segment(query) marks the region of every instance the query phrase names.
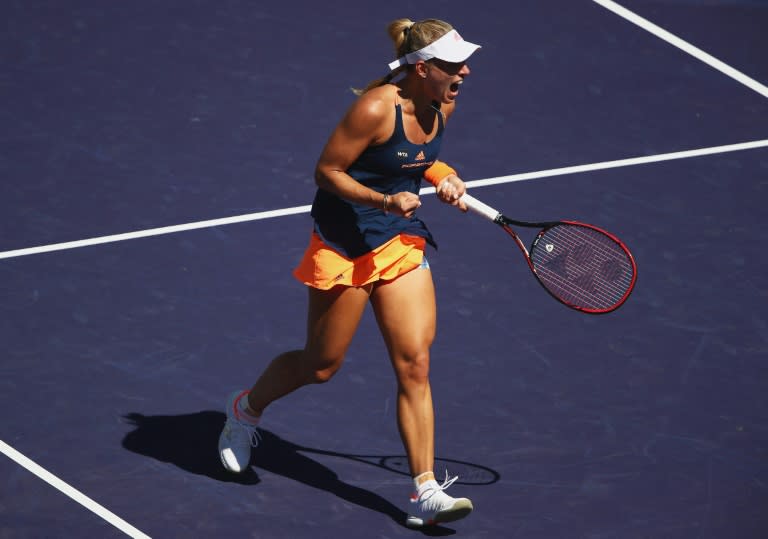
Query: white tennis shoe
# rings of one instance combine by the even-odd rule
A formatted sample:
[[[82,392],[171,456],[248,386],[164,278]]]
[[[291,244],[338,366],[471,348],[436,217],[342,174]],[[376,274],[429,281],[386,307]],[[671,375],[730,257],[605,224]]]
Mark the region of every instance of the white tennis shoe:
[[[234,473],[242,473],[248,468],[250,461],[252,448],[257,447],[260,439],[256,423],[248,422],[243,416],[243,412],[240,408],[239,400],[248,394],[248,390],[234,392],[228,399],[226,411],[227,419],[219,439],[218,447],[221,461],[225,469]]]
[[[457,480],[458,476],[449,479],[446,472],[446,479],[441,485],[434,480],[429,480],[422,484],[417,491],[411,498],[411,502],[416,507],[407,518],[406,523],[408,527],[416,528],[459,520],[467,516],[473,509],[472,502],[466,498],[454,498],[443,492]]]

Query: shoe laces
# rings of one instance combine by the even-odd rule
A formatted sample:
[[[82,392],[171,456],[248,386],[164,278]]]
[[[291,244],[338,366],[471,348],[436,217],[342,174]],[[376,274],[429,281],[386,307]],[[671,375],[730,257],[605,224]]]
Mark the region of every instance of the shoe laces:
[[[443,492],[451,486],[454,482],[458,480],[458,475],[450,478],[447,469],[445,475],[445,479],[442,484],[438,484],[434,487],[425,490],[420,496],[416,495],[412,501],[419,503],[422,510],[433,510],[446,500],[443,498],[451,498]],[[436,496],[438,498],[431,499]]]
[[[257,447],[261,439],[261,435],[257,426],[242,420],[236,417],[230,419],[231,422],[235,423],[239,428],[229,430],[232,433],[237,433],[237,437],[244,435],[248,437],[249,442],[252,447]]]
[[[454,482],[458,480],[458,475],[453,477],[449,479],[449,474],[447,470],[445,472],[445,479],[442,484],[440,484],[438,488],[442,491],[445,490],[451,486]]]

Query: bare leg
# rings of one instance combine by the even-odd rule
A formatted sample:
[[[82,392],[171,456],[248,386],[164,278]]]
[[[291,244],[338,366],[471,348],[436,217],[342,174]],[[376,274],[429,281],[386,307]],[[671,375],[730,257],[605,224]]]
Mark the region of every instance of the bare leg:
[[[434,417],[432,397],[429,379],[429,349],[434,339],[436,328],[436,312],[434,288],[430,269],[418,268],[392,281],[378,283],[372,292],[371,299],[379,326],[388,349],[398,382],[397,404],[398,424],[407,455],[412,475],[417,477],[434,469]],[[433,478],[431,473],[422,479]]]
[[[258,417],[268,405],[283,396],[307,384],[327,382],[341,366],[346,352],[359,323],[368,301],[371,287],[361,288],[337,287],[327,291],[309,288],[309,301],[306,344],[304,350],[296,350],[284,353],[276,357],[268,366],[253,386],[248,396],[248,411]]]

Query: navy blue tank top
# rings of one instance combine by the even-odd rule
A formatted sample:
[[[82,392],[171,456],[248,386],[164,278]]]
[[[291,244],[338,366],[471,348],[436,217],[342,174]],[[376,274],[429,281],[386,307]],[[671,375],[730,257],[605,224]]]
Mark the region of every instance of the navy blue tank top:
[[[325,243],[349,258],[355,258],[367,253],[401,233],[423,237],[432,245],[436,245],[426,225],[417,217],[406,218],[391,214],[386,214],[380,209],[353,203],[322,189],[318,189],[313,202],[311,214],[315,222],[315,230]],[[405,191],[418,194],[424,171],[436,161],[439,152],[444,128],[443,114],[438,111],[438,127],[436,135],[431,141],[423,144],[414,144],[407,140],[404,130],[401,105],[397,103],[394,132],[387,142],[366,148],[346,172],[358,182],[380,193],[392,194]]]

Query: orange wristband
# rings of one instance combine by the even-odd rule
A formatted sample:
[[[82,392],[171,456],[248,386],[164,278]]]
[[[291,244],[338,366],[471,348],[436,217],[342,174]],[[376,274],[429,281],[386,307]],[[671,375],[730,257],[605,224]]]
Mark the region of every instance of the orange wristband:
[[[456,171],[451,167],[445,163],[440,161],[435,161],[429,168],[425,170],[423,176],[426,181],[436,187],[444,178],[452,174],[456,174]]]

